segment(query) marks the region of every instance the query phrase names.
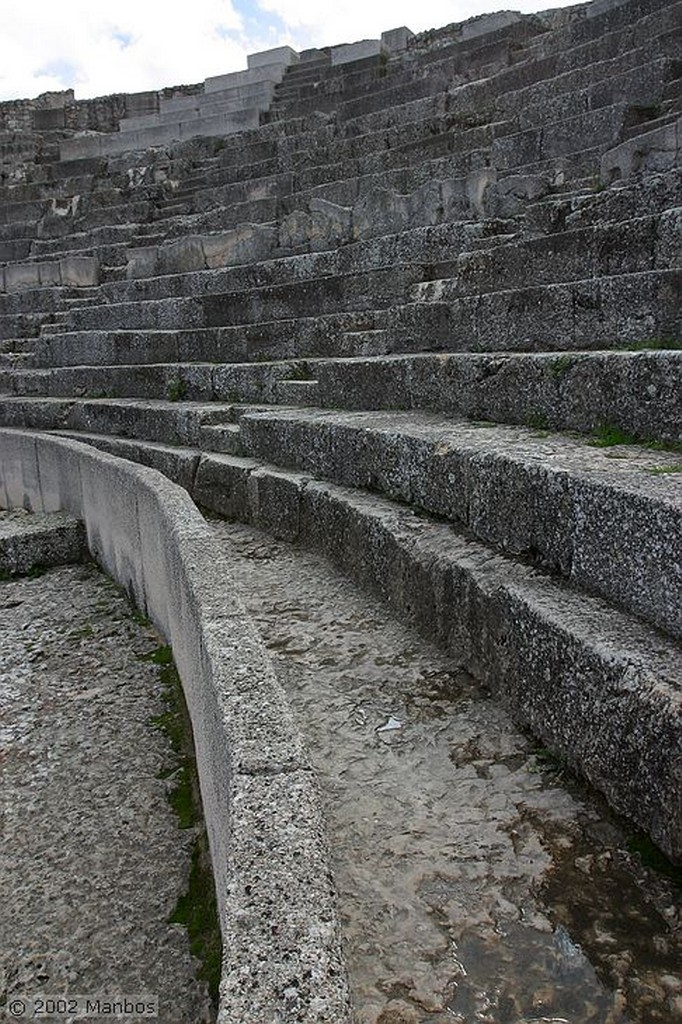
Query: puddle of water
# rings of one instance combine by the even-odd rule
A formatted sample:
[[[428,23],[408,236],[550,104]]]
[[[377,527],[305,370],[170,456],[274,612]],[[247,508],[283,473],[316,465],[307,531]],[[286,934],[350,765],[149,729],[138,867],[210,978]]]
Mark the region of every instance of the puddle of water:
[[[627,836],[600,804],[573,784],[567,788],[558,766],[516,729],[506,713],[468,675],[412,631],[393,621],[385,607],[360,592],[318,557],[234,524],[214,523],[216,537],[226,548],[241,592],[262,633],[303,730],[319,776],[326,813],[357,1024],[524,1024],[531,1021],[558,1024],[666,1024],[682,1020],[682,905],[670,883],[643,870],[626,850]]]

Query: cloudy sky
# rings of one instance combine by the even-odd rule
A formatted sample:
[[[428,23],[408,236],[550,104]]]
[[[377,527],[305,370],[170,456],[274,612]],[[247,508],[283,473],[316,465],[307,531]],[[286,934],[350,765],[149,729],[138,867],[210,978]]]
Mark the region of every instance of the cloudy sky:
[[[286,43],[298,49],[379,37],[381,31],[404,24],[416,31],[460,21],[483,12],[509,8],[528,11],[562,5],[563,0],[423,0],[336,0],[332,4],[319,0],[192,0],[188,4],[145,0],[0,0],[0,99],[33,97],[44,91],[74,88],[77,99],[117,92],[130,92],[201,81],[206,77],[246,67],[246,54]]]

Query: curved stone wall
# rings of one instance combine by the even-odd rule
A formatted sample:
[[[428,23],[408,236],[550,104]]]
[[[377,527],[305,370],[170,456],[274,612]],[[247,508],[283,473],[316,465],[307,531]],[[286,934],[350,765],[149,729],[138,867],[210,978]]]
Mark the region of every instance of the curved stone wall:
[[[291,1020],[314,1024],[341,1024],[350,1020],[345,973],[339,946],[334,894],[329,872],[315,779],[285,697],[278,684],[266,652],[224,568],[218,565],[210,532],[187,493],[154,470],[132,464],[73,441],[16,431],[0,431],[0,505],[48,512],[64,510],[84,520],[90,551],[148,615],[171,644],[190,712],[220,912],[224,949],[219,1024],[265,1024]]]

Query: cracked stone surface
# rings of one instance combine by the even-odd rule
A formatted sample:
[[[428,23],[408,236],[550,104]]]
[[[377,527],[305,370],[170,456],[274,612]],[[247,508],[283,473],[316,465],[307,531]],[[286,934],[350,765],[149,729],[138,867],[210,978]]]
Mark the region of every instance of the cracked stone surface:
[[[25,578],[0,583],[0,685],[2,692],[4,745],[3,792],[4,816],[0,885],[3,896],[0,917],[2,986],[10,994],[134,995],[142,993],[159,997],[159,1021],[165,1024],[202,1024],[212,1019],[205,984],[197,980],[185,928],[168,920],[187,884],[194,831],[180,829],[166,796],[177,762],[168,738],[151,720],[165,709],[157,666],[139,659],[159,646],[159,637],[132,617],[130,605],[111,582],[91,564],[57,568],[36,579]]]
[[[628,849],[630,830],[514,725],[509,715],[454,663],[391,616],[389,609],[336,574],[323,559],[244,526],[217,521],[211,523],[245,602],[257,622],[293,706],[320,777],[357,1024],[523,1024],[534,1020],[558,1024],[669,1024],[682,1019],[682,902],[669,880],[648,870]]]

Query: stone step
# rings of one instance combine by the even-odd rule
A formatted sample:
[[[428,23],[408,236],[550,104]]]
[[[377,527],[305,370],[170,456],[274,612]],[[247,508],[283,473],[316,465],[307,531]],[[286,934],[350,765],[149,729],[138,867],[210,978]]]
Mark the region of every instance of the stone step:
[[[280,169],[279,157],[275,156],[266,160],[256,160],[235,165],[229,164],[221,164],[189,174],[185,174],[180,178],[174,194],[181,198],[187,196],[192,196],[201,191],[230,184],[270,177],[277,174]]]
[[[241,454],[240,428],[238,424],[221,424],[201,427],[199,441],[202,450],[207,450],[224,454],[237,455]]]
[[[639,96],[658,94],[662,99],[662,91],[667,80],[675,78],[676,62],[682,54],[678,35],[673,29],[649,39],[643,41],[635,48],[592,64],[578,66],[551,78],[545,78],[517,89],[504,89],[495,100],[495,107],[503,117],[517,116],[522,119],[559,120],[552,113],[572,97],[581,102],[585,110],[614,102],[616,96],[634,101]],[[543,119],[541,112],[543,103],[548,105],[548,116]]]
[[[647,830],[667,854],[679,859],[682,843],[674,765],[681,749],[680,647],[643,622],[532,567],[502,555],[454,527],[380,497],[332,484],[311,481],[306,475],[230,455],[201,453],[195,448],[165,446],[89,434],[86,440],[107,450],[147,463],[189,485],[194,500],[205,508],[301,542],[324,554],[357,582],[384,597],[399,614],[452,653],[530,728],[605,794],[611,805]]]
[[[46,369],[15,367],[8,361],[11,368],[0,372],[0,389],[6,394],[21,397],[122,398],[181,399],[194,402],[223,402],[314,405],[317,398],[317,382],[314,376],[315,364],[296,361],[224,364],[188,362],[147,364],[62,366]]]
[[[568,100],[579,95],[579,89],[592,89],[584,108],[612,102],[604,92],[599,93],[599,78],[612,80],[620,73],[631,76],[632,80],[624,79],[621,86],[632,91],[633,96],[646,95],[648,87],[646,71],[651,67],[652,58],[664,59],[664,53],[679,48],[677,33],[669,32],[614,58],[568,72],[513,91],[498,89],[495,79],[463,84],[453,89],[450,78],[443,83],[442,88],[432,88],[428,96],[418,100],[411,97],[402,105],[392,108],[392,118],[390,124],[368,125],[370,130],[358,133],[356,124],[350,138],[340,138],[332,143],[336,151],[329,159],[367,154],[373,150],[398,146],[405,129],[437,131],[451,131],[483,123],[482,118],[495,119],[492,105],[497,102],[503,117],[527,115],[532,107],[543,121],[562,121],[568,115],[559,108],[556,117],[548,116],[548,101],[566,93]],[[307,141],[306,150],[315,149],[319,140],[314,136]],[[672,67],[655,68],[659,76],[670,72]],[[348,126],[341,124],[338,131],[348,134]]]
[[[16,239],[0,242],[0,263],[11,262],[17,260],[24,259],[31,251],[33,240],[29,238],[27,239]]]
[[[38,229],[37,221],[23,221],[21,222],[12,222],[8,224],[0,225],[0,243],[16,242],[28,239],[32,239],[36,237]]]
[[[6,379],[5,372],[7,369],[18,370],[31,367],[33,357],[31,352],[10,352],[0,351],[0,389],[4,395],[14,393],[11,384],[6,384]]]
[[[69,160],[92,157],[108,156],[142,150],[200,136],[220,137],[258,126],[258,110],[254,108],[215,115],[144,128],[138,131],[133,130],[124,132],[100,133],[66,139],[60,146],[60,159]]]
[[[49,311],[44,312],[20,313],[6,313],[0,317],[0,339],[31,338],[37,338],[43,325],[48,322],[54,314]]]
[[[190,445],[199,445],[201,429],[205,425],[230,422],[233,416],[233,405],[217,403],[192,403],[171,400],[97,399],[22,398],[4,397],[0,402],[0,422],[4,426],[51,430],[66,429]]]
[[[682,337],[679,271],[657,271],[596,277],[517,289],[510,288],[484,294],[467,296],[447,302],[414,303],[386,310],[377,326],[384,326],[392,336],[392,352],[442,349],[446,351],[543,351],[549,348],[567,351],[612,347],[615,339],[620,346],[651,341],[679,341]]]
[[[166,330],[65,331],[59,327],[52,333],[45,331],[34,341],[35,367],[125,364],[140,364],[164,362],[209,362],[214,363],[275,361],[316,357],[350,357],[376,354],[376,347],[367,345],[364,335],[374,322],[374,312],[357,311],[324,316],[301,317],[292,320],[219,328],[185,328]]]
[[[379,410],[421,410],[467,417],[474,420],[528,425],[539,431],[551,430],[576,431],[588,434],[607,427],[627,438],[678,443],[682,440],[682,412],[678,398],[682,390],[682,351],[679,342],[677,350],[655,349],[655,341],[650,349],[623,351],[515,353],[451,353],[322,360],[307,364],[317,380],[318,404],[328,408]]]
[[[188,327],[215,327],[308,316],[315,310],[319,317],[323,314],[365,308],[378,309],[389,304],[419,278],[419,267],[381,268],[364,273],[325,276],[239,292],[215,292],[199,297],[171,297],[141,302],[121,302],[68,311],[62,320],[74,330],[110,329],[125,324],[127,329],[165,329]]]
[[[496,94],[502,96],[545,81],[549,82],[580,69],[610,61],[618,61],[625,55],[639,50],[650,43],[654,46],[660,37],[662,49],[667,45],[668,33],[672,40],[678,34],[680,4],[667,4],[664,8],[604,34],[593,40],[577,43],[572,47],[568,46],[562,30],[555,36],[562,41],[556,50],[521,57],[497,72],[492,80]],[[359,112],[350,122],[356,132],[371,131],[391,126],[393,122],[391,107],[373,112]],[[455,77],[462,61],[455,58],[456,63],[446,58],[442,63],[441,75],[444,89],[473,89],[479,92],[476,104],[480,105],[482,95],[480,82],[457,81]],[[425,117],[426,109],[419,109],[419,104],[429,104],[429,96],[414,100],[407,89],[404,96],[405,103],[414,102],[415,118]],[[537,37],[543,45],[548,37],[546,32]],[[440,91],[431,87],[431,93]]]
[[[559,434],[541,438],[526,428],[473,424],[424,413],[375,412],[353,413],[290,410],[247,413],[238,420],[243,454],[346,486],[370,490],[463,525],[479,539],[505,553],[527,559],[680,638],[682,634],[682,609],[677,598],[682,589],[682,567],[673,554],[682,540],[682,466],[679,455],[626,445],[614,453]]]
[[[310,279],[385,270],[397,267],[400,273],[417,265],[429,264],[439,259],[455,259],[463,249],[470,247],[485,229],[485,225],[470,223],[449,223],[411,229],[324,250],[292,254],[282,245],[277,249],[278,240],[273,231],[253,232],[250,236],[255,248],[261,239],[270,239],[273,248],[266,258],[260,248],[253,254],[258,258],[252,264],[247,251],[234,266],[220,266],[184,273],[167,270],[159,276],[140,276],[120,284],[101,287],[100,291],[106,303],[139,302],[170,297],[205,295],[212,292],[243,292],[257,287],[284,285]],[[175,246],[178,263],[191,260],[191,249],[199,240],[192,236],[164,247],[165,258],[154,265],[154,270],[161,270],[164,262],[169,267]],[[211,235],[200,238],[204,242],[219,242],[222,236]]]
[[[131,238],[135,233],[138,226],[134,222],[124,224],[115,224],[92,228],[86,231],[77,231],[56,239],[37,239],[33,242],[32,253],[35,257],[41,257],[58,255],[75,250],[88,249],[92,247],[101,248],[106,250],[122,244],[129,244]]]
[[[635,39],[647,38],[643,33],[648,29],[655,31],[671,14],[679,16],[679,4],[669,4],[662,0],[648,0],[644,2],[633,0],[626,3],[606,4],[586,12],[586,16],[569,21],[565,26],[560,24],[557,32],[547,34],[530,43],[528,49],[536,53],[553,54],[560,50],[582,47],[586,44],[599,45],[604,36],[614,36],[622,41],[632,35]]]
[[[395,288],[408,287],[414,268],[402,268],[402,277],[391,276],[390,270],[323,278],[243,293],[210,294],[200,298],[174,298],[94,307],[65,314],[57,324],[47,325],[44,333],[62,333],[67,319],[69,332],[110,329],[125,323],[127,329],[165,330],[212,327],[253,328],[253,338],[267,340],[268,355],[253,355],[254,359],[326,355],[347,355],[355,352],[329,350],[343,329],[344,317],[350,317],[349,331],[388,330],[393,352],[440,350],[449,351],[542,351],[547,349],[572,350],[612,347],[616,338],[620,345],[681,339],[678,271],[664,270],[589,278],[526,288],[500,290],[446,301],[396,303]],[[323,348],[301,351],[293,338],[308,332],[311,304],[317,311],[318,336],[329,335]],[[275,348],[276,336],[280,339],[280,352]]]
[[[143,131],[162,125],[189,124],[194,120],[199,121],[208,118],[242,112],[247,109],[268,109],[272,99],[274,90],[274,82],[263,82],[210,93],[200,92],[190,97],[184,97],[156,113],[127,117],[120,121],[120,132]]]
[[[630,274],[659,269],[671,269],[682,266],[682,207],[666,211],[658,217],[642,217],[557,233],[541,238],[516,239],[471,253],[463,253],[454,264],[438,264],[431,270],[436,278],[415,285],[410,296],[416,300],[448,301],[466,295],[498,291],[510,280],[519,288],[599,276]]]
[[[58,365],[52,370],[4,375],[3,388],[14,393],[57,395],[98,394],[163,397],[170,383],[180,381],[188,399],[286,402],[352,409],[416,409],[443,412],[479,420],[533,425],[537,430],[575,430],[588,434],[606,427],[632,438],[679,442],[682,432],[678,395],[682,389],[682,358],[679,350],[657,349],[655,340],[641,351],[510,353],[467,353],[378,356],[390,346],[386,331],[345,332],[346,342],[356,354],[355,358],[317,359],[303,364],[289,361],[219,364],[216,357],[224,350],[218,331],[204,330],[177,336],[173,332],[125,333],[56,336],[36,342],[5,342],[13,351],[36,345],[31,365],[53,359]],[[204,364],[186,361],[209,353],[214,361]],[[94,365],[69,367],[69,363],[94,361]],[[127,366],[124,358],[133,354],[138,362]],[[306,377],[296,381],[303,368]],[[107,365],[115,356],[120,362]]]

